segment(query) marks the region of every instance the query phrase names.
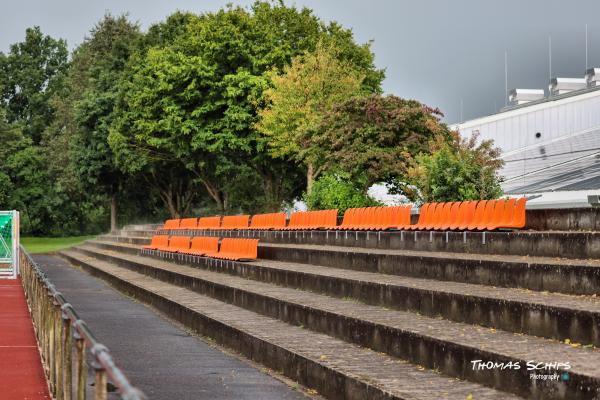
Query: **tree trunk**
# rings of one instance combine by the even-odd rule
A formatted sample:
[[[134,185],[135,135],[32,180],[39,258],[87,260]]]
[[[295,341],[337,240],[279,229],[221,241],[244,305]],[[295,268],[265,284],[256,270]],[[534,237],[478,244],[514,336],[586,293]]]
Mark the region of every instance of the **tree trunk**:
[[[111,232],[115,232],[118,228],[117,223],[118,199],[118,196],[116,192],[112,194],[111,199],[111,209],[110,213],[111,227]]]
[[[307,168],[307,194],[311,193],[314,181],[314,167],[312,163],[308,163]]]

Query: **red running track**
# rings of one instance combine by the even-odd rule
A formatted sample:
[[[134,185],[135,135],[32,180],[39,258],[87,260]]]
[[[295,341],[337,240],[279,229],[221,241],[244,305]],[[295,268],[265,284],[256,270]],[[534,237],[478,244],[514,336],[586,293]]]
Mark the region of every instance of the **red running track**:
[[[20,280],[1,279],[0,284],[0,400],[33,400],[50,399],[31,319]]]

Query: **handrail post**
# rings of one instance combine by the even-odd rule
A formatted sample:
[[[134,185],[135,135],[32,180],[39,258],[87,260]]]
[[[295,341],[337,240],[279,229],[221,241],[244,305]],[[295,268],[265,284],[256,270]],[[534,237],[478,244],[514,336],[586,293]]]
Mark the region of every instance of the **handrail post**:
[[[56,353],[55,360],[55,371],[56,399],[61,399],[63,396],[62,386],[63,380],[63,350],[62,346],[63,342],[62,321],[62,312],[59,303],[55,301],[54,303],[54,311],[55,319],[54,317],[55,335],[55,349]]]
[[[61,313],[62,317],[63,335],[62,339],[63,341],[62,348],[63,346],[63,368],[62,372],[63,380],[63,400],[72,400],[72,345],[72,332],[69,318],[63,313]]]
[[[48,343],[47,362],[49,370],[49,379],[51,394],[56,398],[55,361],[56,356],[55,343],[55,329],[53,303],[50,292],[47,292],[47,311],[46,324],[48,331],[48,337],[47,341]]]
[[[95,369],[95,396],[94,400],[107,400],[107,375],[105,370],[101,367],[97,366]]]
[[[85,347],[83,338],[79,334],[75,333],[76,357],[76,362],[77,384],[77,400],[85,400],[86,396],[86,382],[87,376],[85,358]]]

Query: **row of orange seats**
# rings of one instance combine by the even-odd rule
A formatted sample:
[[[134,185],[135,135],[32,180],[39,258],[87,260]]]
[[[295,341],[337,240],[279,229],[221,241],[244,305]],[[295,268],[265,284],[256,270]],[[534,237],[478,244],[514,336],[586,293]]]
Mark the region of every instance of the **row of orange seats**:
[[[406,206],[351,208],[346,211],[341,225],[337,225],[337,210],[302,211],[293,213],[286,226],[286,213],[274,213],[254,215],[251,219],[249,215],[230,216],[175,219],[166,220],[162,230],[201,230],[205,229],[222,230],[248,229],[253,230],[302,230],[325,229],[358,229],[381,230],[396,228],[410,223],[410,215],[411,205]]]
[[[421,208],[417,224],[411,224],[411,205],[384,207],[351,208],[346,210],[341,225],[337,225],[337,210],[306,211],[293,213],[287,225],[285,213],[276,213],[255,215],[251,218],[247,215],[176,219],[166,220],[162,230],[200,230],[204,229],[223,230],[248,229],[301,230],[326,229],[341,230],[376,230],[399,229],[422,230],[492,230],[502,228],[518,229],[525,227],[525,212],[526,198],[508,199],[437,203],[425,203]]]
[[[422,206],[417,224],[401,227],[401,229],[424,230],[492,230],[504,228],[509,229],[520,229],[525,226],[526,218],[526,198],[517,199],[511,199],[489,200],[439,203],[427,203]]]
[[[342,223],[337,229],[350,230],[376,230],[399,229],[411,224],[411,205],[407,206],[375,207],[349,209],[345,212]]]
[[[245,260],[255,260],[257,257],[258,243],[258,239],[224,238],[199,236],[201,237],[181,236],[155,235],[152,239],[150,245],[142,246],[142,252],[153,251],[160,251],[197,256],[203,256],[215,258],[240,261]]]

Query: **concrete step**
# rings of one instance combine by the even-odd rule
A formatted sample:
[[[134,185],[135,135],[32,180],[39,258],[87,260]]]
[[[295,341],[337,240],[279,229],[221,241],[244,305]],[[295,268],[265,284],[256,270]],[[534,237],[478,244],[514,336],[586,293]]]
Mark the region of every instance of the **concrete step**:
[[[595,381],[593,387],[600,388],[600,374],[590,376],[586,371],[600,369],[600,351],[593,349],[574,348],[566,344],[550,340],[479,327],[371,305],[345,299],[340,299],[305,291],[224,275],[221,268],[244,263],[214,262],[217,272],[213,272],[153,259],[83,246],[77,250],[85,254],[198,292],[292,324],[299,325],[324,333],[437,370],[449,375],[501,388],[509,384],[518,386],[516,393],[527,396],[531,395],[531,381],[528,375],[518,371],[504,372],[500,376],[472,371],[471,360],[517,362],[524,366],[528,361],[549,362],[554,359],[578,360],[577,372],[573,364],[569,374],[580,373],[584,381]]]
[[[139,237],[150,238],[155,235],[159,231],[151,229],[122,229],[109,233],[108,236],[129,237]]]
[[[353,248],[349,251],[347,247],[337,246],[303,245],[260,243],[258,254],[260,259],[308,264],[412,277],[506,287],[580,295],[591,295],[600,294],[600,260],[583,260],[543,257],[500,255],[491,255],[403,250],[392,250]]]
[[[132,224],[126,225],[121,229],[126,230],[136,230],[140,231],[145,230],[150,230],[154,231],[162,227],[164,223],[156,223],[152,224]]]
[[[513,395],[470,382],[453,379],[406,362],[344,341],[247,310],[151,277],[75,251],[63,251],[62,255],[73,263],[82,267],[91,273],[107,280],[124,292],[151,305],[165,314],[201,334],[212,338],[222,345],[231,348],[249,358],[276,370],[331,399],[474,399],[516,399]]]
[[[503,330],[561,340],[565,339],[586,345],[600,346],[600,298],[592,296],[576,296],[511,288],[503,288],[455,282],[442,282],[434,280],[340,269],[321,266],[264,260],[248,263],[225,263],[200,257],[196,258],[174,255],[173,261],[187,262],[199,268],[227,271],[231,274],[340,297],[348,297],[370,304],[414,312],[433,317],[441,316],[452,321],[470,323]],[[87,247],[112,251],[116,263],[122,257],[136,256],[139,252],[138,246],[109,242],[91,241]],[[135,263],[150,264],[156,261],[137,258]]]
[[[353,247],[459,253],[490,254],[572,258],[581,259],[600,258],[600,232],[522,231],[465,232],[443,231],[388,231],[380,232],[358,231],[253,231],[249,230],[223,231],[199,230],[185,232],[192,235],[208,235],[226,237],[249,237],[260,238],[262,242],[289,244],[309,244]],[[168,234],[180,234],[175,231],[157,231]]]
[[[578,295],[600,295],[600,260],[594,259],[587,260],[528,256],[492,255],[404,250],[353,248],[338,246],[260,243],[258,255],[260,259],[328,266],[338,268],[430,279],[526,289]],[[107,235],[100,240],[140,245],[149,244],[150,238]]]

